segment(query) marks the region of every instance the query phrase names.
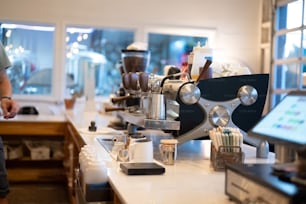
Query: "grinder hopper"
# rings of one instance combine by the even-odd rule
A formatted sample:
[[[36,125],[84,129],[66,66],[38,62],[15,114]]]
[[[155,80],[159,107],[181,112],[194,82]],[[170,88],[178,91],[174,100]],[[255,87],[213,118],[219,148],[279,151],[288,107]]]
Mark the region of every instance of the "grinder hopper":
[[[147,67],[148,67],[150,60],[150,51],[146,50],[122,50],[122,54],[121,55],[123,68],[125,73],[134,72],[145,72]]]

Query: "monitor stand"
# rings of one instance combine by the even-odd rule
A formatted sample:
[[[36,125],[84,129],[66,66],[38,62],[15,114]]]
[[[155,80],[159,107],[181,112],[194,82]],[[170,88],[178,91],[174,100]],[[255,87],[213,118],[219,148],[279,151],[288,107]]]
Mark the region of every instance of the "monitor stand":
[[[289,163],[295,161],[296,159],[296,153],[295,149],[285,144],[275,144],[274,146],[275,158],[277,163],[281,163],[281,164],[285,163]]]
[[[280,178],[280,179],[288,181],[294,183],[298,185],[306,186],[306,150],[300,150],[296,151],[297,156],[295,161],[291,162],[274,164],[272,167],[273,171],[272,173]]]
[[[296,162],[296,168],[297,170],[296,175],[291,178],[291,181],[297,184],[299,184],[305,186],[306,186],[306,149],[302,150],[298,150],[297,153],[298,158]]]

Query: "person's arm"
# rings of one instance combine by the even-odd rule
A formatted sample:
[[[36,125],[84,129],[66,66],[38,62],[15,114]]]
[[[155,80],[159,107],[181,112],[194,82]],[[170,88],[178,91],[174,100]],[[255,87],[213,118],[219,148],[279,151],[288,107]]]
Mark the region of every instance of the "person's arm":
[[[16,102],[11,98],[12,94],[12,89],[11,84],[6,72],[6,69],[0,69],[0,94],[1,108],[3,113],[3,117],[6,118],[6,119],[15,117],[16,114],[18,110],[18,106]]]

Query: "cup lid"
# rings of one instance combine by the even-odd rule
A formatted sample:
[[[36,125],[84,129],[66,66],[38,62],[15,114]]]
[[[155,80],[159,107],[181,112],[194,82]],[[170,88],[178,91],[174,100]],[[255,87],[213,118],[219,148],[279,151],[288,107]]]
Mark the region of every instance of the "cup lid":
[[[147,50],[139,50],[133,49],[135,50],[131,49],[132,50],[126,49],[122,49],[121,52],[124,53],[148,53],[151,51]]]
[[[161,138],[160,143],[165,144],[177,144],[178,142],[178,140],[176,139],[162,139]]]

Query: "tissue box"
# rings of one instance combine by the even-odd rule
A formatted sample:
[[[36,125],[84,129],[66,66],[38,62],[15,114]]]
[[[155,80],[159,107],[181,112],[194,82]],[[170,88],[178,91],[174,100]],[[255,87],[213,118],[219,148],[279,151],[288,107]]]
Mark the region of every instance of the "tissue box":
[[[46,160],[50,159],[50,147],[49,147],[45,144],[42,142],[28,141],[24,141],[25,145],[30,152],[30,156],[32,160]]]

